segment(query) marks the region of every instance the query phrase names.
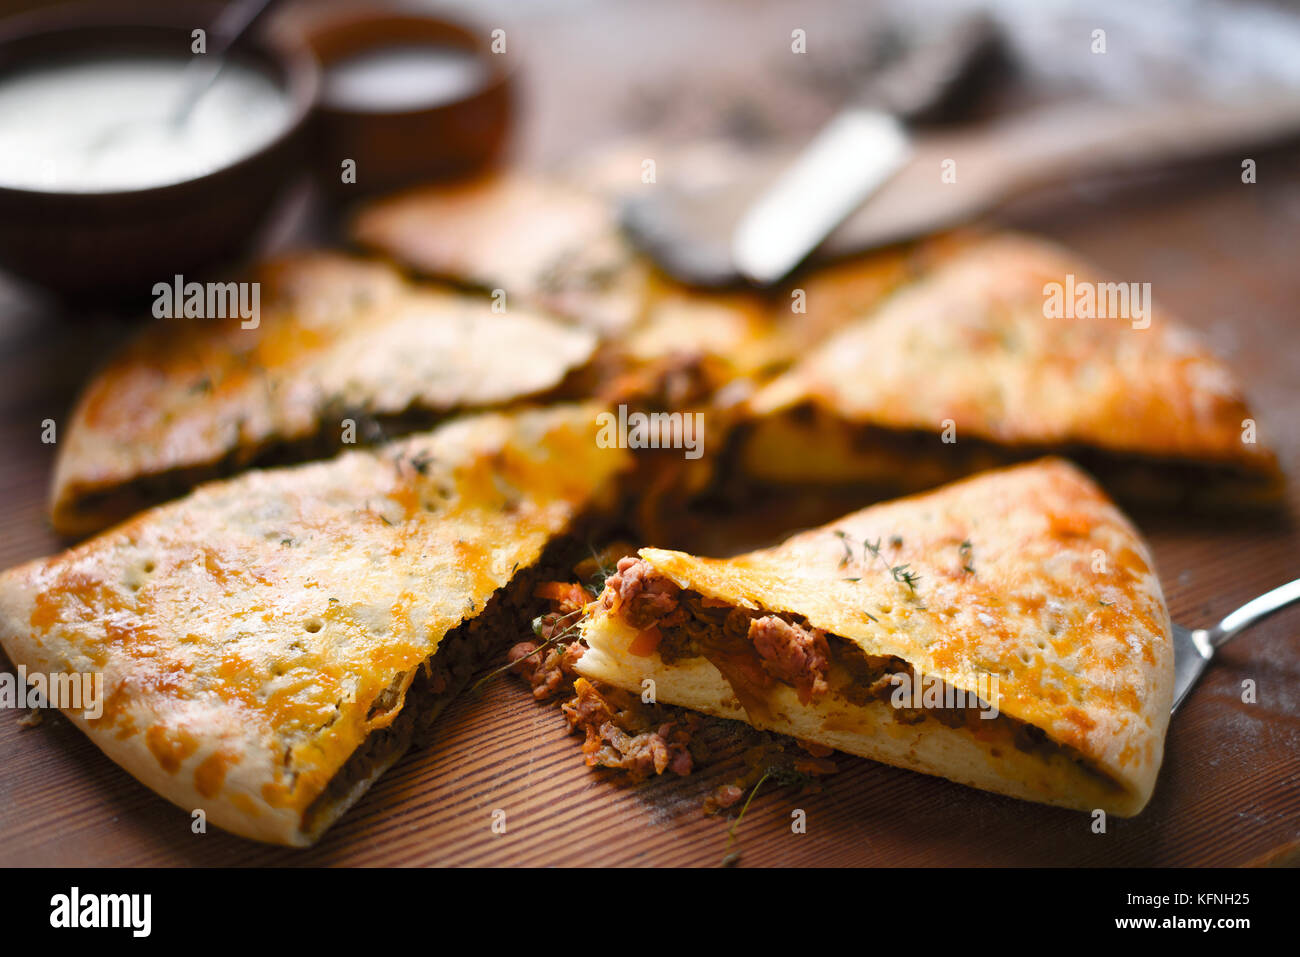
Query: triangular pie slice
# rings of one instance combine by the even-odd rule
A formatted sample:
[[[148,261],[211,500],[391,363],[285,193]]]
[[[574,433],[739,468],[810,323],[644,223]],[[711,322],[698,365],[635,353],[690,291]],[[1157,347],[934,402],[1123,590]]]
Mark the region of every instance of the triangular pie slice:
[[[1108,315],[1123,299],[1067,253],[1037,239],[996,234],[969,246],[828,337],[753,398],[733,453],[739,475],[764,484],[870,485],[886,493],[917,490],[988,467],[1047,454],[1065,454],[1091,468],[1122,498],[1143,501],[1250,504],[1275,502],[1283,480],[1263,422],[1257,421],[1231,371],[1188,330],[1158,308],[1141,314],[1130,304],[1128,317]],[[1087,305],[1084,291],[1090,287],[1105,305]]]
[[[283,464],[327,455],[352,443],[362,444],[428,427],[453,412],[505,407],[523,400],[583,391],[576,381],[597,347],[594,335],[518,305],[497,311],[489,299],[406,282],[390,266],[329,253],[304,253],[261,266],[250,279],[260,284],[261,310],[255,326],[241,318],[161,318],[152,323],[105,366],[88,385],[61,436],[50,512],[55,529],[69,535],[93,532],[144,507],[185,492],[199,482],[251,464]]]
[[[349,230],[354,241],[424,275],[451,280],[486,291],[501,290],[522,302],[549,309],[601,334],[617,333],[633,326],[643,313],[652,268],[621,235],[615,204],[597,194],[554,177],[503,171],[455,185],[424,187],[371,203],[362,209]]]
[[[184,499],[156,508],[63,554],[13,569],[0,576],[0,641],[12,661],[32,675],[103,674],[103,707],[64,711],[107,755],[144,783],[185,810],[204,809],[208,821],[249,838],[290,845],[310,844],[396,760],[479,665],[527,628],[537,576],[571,564],[564,536],[579,534],[587,516],[612,510],[628,453],[598,447],[595,407],[561,405],[549,410],[466,417],[379,449],[349,452],[327,462],[262,471],[203,486]]]
[[[483,290],[503,289],[510,301],[546,309],[600,335],[604,341],[595,366],[593,393],[609,403],[649,411],[704,412],[707,416],[707,454],[704,460],[683,461],[679,454],[657,456],[648,466],[637,520],[646,530],[681,521],[679,505],[712,484],[717,456],[743,399],[848,318],[874,308],[889,293],[947,254],[952,241],[942,238],[884,251],[793,279],[790,286],[764,294],[750,290],[706,291],[690,288],[661,273],[621,234],[617,202],[632,189],[644,192],[634,152],[620,151],[581,171],[582,187],[569,178],[505,171],[460,184],[425,187],[376,202],[362,209],[352,225],[353,240],[426,276],[455,280]],[[682,161],[698,165],[698,154]]]
[[[548,310],[609,339],[610,396],[663,402],[699,401],[736,378],[762,377],[781,369],[857,309],[868,309],[909,276],[923,257],[913,248],[889,250],[803,278],[766,296],[754,291],[706,291],[690,288],[663,274],[622,235],[618,213],[620,198],[633,189],[644,192],[639,165],[621,155],[618,175],[607,172],[591,186],[578,186],[564,177],[502,172],[461,184],[426,187],[381,200],[362,209],[351,227],[353,240],[424,275],[457,281],[484,290],[502,289],[510,299]],[[928,242],[918,248],[929,250],[942,244]],[[594,177],[582,170],[586,184]]]
[[[1126,816],[1138,813],[1152,795],[1173,699],[1173,652],[1169,617],[1148,549],[1130,523],[1082,472],[1062,459],[1046,459],[977,476],[920,496],[877,505],[773,547],[722,560],[651,548],[621,562],[583,626],[587,650],[575,667],[589,679],[641,693],[651,689],[658,701],[729,718],[840,750],[1026,800]]]

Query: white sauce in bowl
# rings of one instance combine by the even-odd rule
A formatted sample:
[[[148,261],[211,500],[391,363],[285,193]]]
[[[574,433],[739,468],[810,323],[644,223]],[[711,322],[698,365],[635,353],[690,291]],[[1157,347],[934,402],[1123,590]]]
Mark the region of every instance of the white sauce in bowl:
[[[28,69],[0,77],[0,187],[72,193],[116,192],[174,184],[207,174],[253,154],[285,129],[292,111],[289,96],[270,77],[249,66],[230,61],[181,125],[170,121],[185,90],[187,58],[110,58]]]
[[[342,58],[326,67],[322,99],[328,106],[359,112],[405,111],[433,108],[463,99],[485,86],[489,78],[489,70],[481,58],[470,51],[450,46],[412,44],[372,49]]]

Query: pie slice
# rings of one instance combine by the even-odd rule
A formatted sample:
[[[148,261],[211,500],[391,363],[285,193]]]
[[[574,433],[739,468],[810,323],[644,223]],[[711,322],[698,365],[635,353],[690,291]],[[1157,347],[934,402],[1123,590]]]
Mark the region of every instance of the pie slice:
[[[517,173],[497,173],[462,184],[421,188],[367,205],[352,224],[352,239],[424,275],[452,280],[484,290],[503,290],[510,297],[552,310],[604,335],[631,328],[641,317],[652,270],[627,242],[619,229],[616,206],[603,197],[563,181]]]
[[[978,476],[927,494],[871,507],[771,548],[720,561],[650,547],[621,561],[583,627],[587,650],[575,666],[585,678],[641,693],[652,686],[657,701],[747,722],[759,728],[1014,797],[1072,808],[1130,816],[1146,806],[1160,766],[1174,687],[1170,620],[1148,550],[1129,522],[1083,473],[1062,459],[1046,459]]]
[[[500,172],[462,185],[427,187],[372,204],[361,211],[351,229],[356,242],[423,274],[453,280],[486,290],[501,289],[512,299],[554,312],[610,340],[609,396],[697,402],[736,378],[760,378],[781,369],[857,309],[867,310],[908,277],[921,258],[916,250],[940,247],[939,241],[887,251],[796,280],[794,286],[765,296],[753,291],[710,292],[690,288],[662,274],[622,234],[618,213],[619,202],[631,187],[642,193],[638,163],[629,163],[628,154],[617,156],[618,173],[580,171],[592,188],[578,187],[564,178]],[[686,156],[684,162],[699,164],[700,156]],[[800,290],[800,303],[791,302],[796,289]]]
[[[1231,372],[1194,335],[1157,309],[1142,316],[1051,318],[1050,291],[1093,288],[1108,306],[1071,309],[1074,314],[1110,312],[1111,293],[1063,251],[1029,238],[998,234],[967,246],[891,298],[830,335],[752,399],[734,449],[737,470],[759,484],[867,485],[886,493],[923,489],[988,467],[1051,453],[1065,454],[1094,470],[1119,496],[1139,501],[1268,504],[1281,496],[1282,477],[1262,423],[1257,422]]]
[[[352,236],[360,244],[427,276],[451,279],[485,290],[504,289],[509,300],[543,308],[599,334],[604,340],[593,375],[593,393],[609,403],[647,412],[701,412],[707,416],[707,454],[703,460],[683,460],[679,452],[648,457],[636,521],[643,529],[663,531],[684,520],[679,506],[713,484],[718,455],[744,399],[850,316],[865,312],[944,253],[951,240],[944,238],[886,251],[795,279],[791,287],[764,295],[752,290],[704,291],[690,288],[661,273],[621,235],[617,202],[632,188],[643,192],[636,148],[597,161],[596,168],[581,169],[582,188],[563,178],[502,171],[466,184],[423,188],[369,205],[353,221]],[[698,152],[672,164],[701,166]],[[723,168],[710,159],[715,174]]]
[[[64,711],[107,755],[156,792],[185,809],[204,809],[208,821],[248,838],[289,845],[310,845],[414,742],[423,739],[433,718],[478,667],[528,628],[535,580],[573,562],[563,551],[591,517],[612,509],[628,453],[598,447],[593,406],[557,406],[550,410],[466,417],[375,450],[351,451],[328,462],[257,472],[203,486],[184,499],[156,508],[61,555],[15,568],[0,576],[0,641],[11,660],[33,674],[103,673],[103,708]]]
[[[329,253],[310,253],[274,262],[257,271],[262,307],[255,329],[242,319],[173,318],[157,320],[107,364],[86,388],[61,438],[50,515],[56,530],[69,535],[92,533],[145,507],[184,492],[199,482],[251,464],[279,464],[327,455],[353,442],[361,444],[430,426],[448,413],[508,406],[519,401],[568,393],[592,357],[597,343],[592,334],[520,307],[494,313],[490,300],[407,283],[389,266]]]

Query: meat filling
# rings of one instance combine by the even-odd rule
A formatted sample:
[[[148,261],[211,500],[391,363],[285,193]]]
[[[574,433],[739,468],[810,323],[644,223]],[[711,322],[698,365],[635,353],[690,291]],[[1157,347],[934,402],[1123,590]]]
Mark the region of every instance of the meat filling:
[[[749,622],[747,637],[762,660],[763,669],[774,678],[795,687],[801,702],[805,704],[829,690],[826,678],[830,655],[825,632],[792,622],[775,615],[767,615]]]
[[[667,771],[683,776],[690,774],[696,762],[690,747],[701,720],[694,712],[681,710],[670,714],[663,709],[643,705],[633,696],[615,689],[599,689],[581,677],[574,683],[575,697],[562,708],[571,729],[585,733],[583,749],[587,765],[622,770],[634,781]]]
[[[606,595],[616,595],[622,617],[632,626],[639,629],[676,624],[686,619],[686,612],[680,605],[680,588],[640,559],[628,556],[619,561],[615,572],[606,582]]]
[[[726,675],[746,707],[756,706],[774,680],[793,686],[804,704],[829,691],[827,677],[831,656],[826,633],[793,616],[770,614],[737,607],[682,589],[640,558],[626,557],[619,562],[615,574],[608,579],[601,601],[608,608],[616,608],[623,620],[638,630],[656,629],[661,637],[655,650],[665,662],[701,656],[710,660]]]
[[[571,732],[584,735],[583,752],[587,766],[617,771],[633,782],[664,773],[684,776],[720,757],[706,742],[707,730],[735,724],[670,705],[643,702],[638,695],[579,677],[574,667],[586,650],[577,627],[596,599],[596,592],[611,593],[647,628],[646,634],[661,637],[660,626],[683,642],[675,628],[701,633],[708,630],[681,601],[688,600],[703,613],[730,619],[725,628],[731,639],[744,644],[754,617],[682,590],[629,555],[630,547],[615,543],[574,567],[575,576],[589,585],[549,580],[534,587],[533,596],[548,601],[550,610],[533,620],[534,639],[515,644],[507,654],[511,669],[528,683],[536,700],[558,700]],[[750,785],[766,770],[777,769],[785,780],[810,780],[836,771],[828,748],[764,734],[766,745],[750,749],[765,758]],[[772,666],[777,674],[793,674],[825,652],[825,635],[799,632],[791,649],[785,622],[757,626],[770,633],[762,640],[773,649]],[[757,665],[749,675],[751,681],[770,684],[775,679]],[[731,806],[733,786],[729,786],[713,810]],[[615,571],[606,577],[608,565],[615,564]],[[750,735],[760,733],[736,724]],[[734,745],[733,731],[727,737]]]
[[[537,581],[553,576],[555,566],[568,564],[558,557],[574,547],[571,540],[561,538],[552,543],[535,567],[520,572],[508,585],[494,593],[479,613],[444,635],[435,653],[421,664],[403,699],[398,679],[372,702],[366,717],[371,718],[400,707],[392,722],[371,732],[304,812],[301,828],[306,833],[317,833],[357,796],[360,790],[411,746],[425,746],[431,738],[434,722],[450,701],[467,686],[475,671],[501,651],[520,622],[546,607],[546,601],[536,595]]]
[[[799,616],[739,608],[678,586],[639,557],[622,558],[599,601],[637,630],[657,630],[660,636],[654,650],[665,663],[692,657],[704,657],[716,666],[731,685],[743,707],[751,713],[767,707],[763,696],[775,681],[794,688],[801,702],[806,704],[830,693],[859,705],[890,700],[902,676],[913,682],[916,676],[910,664],[897,656],[868,657],[854,644],[810,625]],[[933,719],[948,727],[984,731],[999,729],[1005,732],[1018,750],[1047,756],[1058,752],[1087,767],[1080,755],[1048,738],[1044,731],[1003,714],[988,720],[978,706],[943,708],[892,708],[893,719],[907,725]]]

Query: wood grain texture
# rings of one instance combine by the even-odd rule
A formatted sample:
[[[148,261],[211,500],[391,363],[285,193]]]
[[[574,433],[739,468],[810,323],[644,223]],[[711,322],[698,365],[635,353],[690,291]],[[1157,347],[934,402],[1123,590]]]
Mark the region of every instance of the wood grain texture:
[[[187,815],[155,796],[110,762],[60,715],[23,729],[17,712],[0,710],[0,865],[335,865],[717,865],[726,852],[729,820],[701,814],[703,795],[738,772],[739,757],[691,777],[626,788],[587,768],[557,709],[536,704],[513,679],[498,679],[478,697],[461,697],[441,719],[437,743],[407,755],[311,850],[269,848],[218,832],[192,835]],[[1227,865],[1290,862],[1300,859],[1300,609],[1291,609],[1248,631],[1225,648],[1172,724],[1155,797],[1138,819],[1110,821],[1106,835],[1092,834],[1086,815],[1019,802],[858,759],[841,759],[842,769],[818,795],[766,788],[749,808],[737,841],[743,865]],[[1185,625],[1207,624],[1259,593],[1300,575],[1300,272],[1293,261],[1300,220],[1300,163],[1288,154],[1261,159],[1258,185],[1241,185],[1236,160],[1189,176],[1106,190],[1080,189],[1045,206],[1019,208],[1007,221],[1071,245],[1118,280],[1151,282],[1157,303],[1202,330],[1241,375],[1292,480],[1286,507],[1275,514],[1246,519],[1133,512],[1132,517],[1150,540],[1173,616]],[[782,23],[770,4],[740,26],[731,3],[714,3],[686,36],[658,20],[648,28],[619,5],[601,21],[584,6],[579,22],[540,24],[528,43],[532,78],[521,159],[546,162],[627,124],[629,98],[652,71],[706,48],[709,72],[723,77],[753,56],[753,30]],[[41,419],[64,421],[79,382],[126,327],[108,317],[75,323],[53,305],[0,284],[0,568],[60,549],[44,522],[44,502],[54,450],[40,442]],[[769,126],[790,131],[819,120],[816,110],[782,112],[792,84],[776,70]],[[807,811],[807,834],[791,834],[790,813]],[[573,63],[587,63],[610,83],[594,86]],[[1258,704],[1241,703],[1241,682],[1257,682]],[[506,834],[491,831],[495,810],[506,811]]]
[[[269,849],[216,831],[193,836],[187,816],[150,793],[104,757],[59,715],[23,730],[14,711],[0,715],[0,864],[717,864],[727,849],[727,819],[703,817],[699,803],[712,787],[737,774],[738,758],[694,777],[627,788],[585,768],[557,710],[534,703],[514,680],[500,679],[480,697],[462,699],[444,716],[436,745],[408,755],[311,851]],[[842,759],[843,770],[816,796],[775,789],[760,794],[742,824],[738,846],[745,864],[1238,864],[1295,858],[1300,832],[1300,610],[1266,621],[1227,646],[1173,724],[1155,797],[1141,816],[1094,836],[1086,816],[1012,801],[858,759]],[[1224,347],[1267,418],[1289,474],[1300,474],[1300,388],[1292,352],[1300,327],[1289,305],[1300,292],[1300,279],[1286,262],[1286,197],[1300,197],[1300,175],[1258,189],[1276,200],[1259,202],[1234,190],[1172,191],[1171,199],[1086,215],[1056,235],[1123,277],[1153,281],[1155,294]],[[61,416],[89,365],[122,330],[113,324],[55,325],[41,312],[16,310],[0,324],[0,566],[59,549],[42,516],[52,449],[39,442],[41,418]],[[1187,625],[1207,624],[1261,591],[1300,574],[1297,485],[1283,513],[1245,518],[1133,513],[1153,547],[1172,613]],[[796,806],[808,812],[808,834],[791,835],[788,815]],[[1216,242],[1200,218],[1230,226],[1237,242]],[[1259,703],[1241,704],[1240,686],[1248,678],[1258,683]],[[506,811],[507,834],[492,833],[492,811]]]

